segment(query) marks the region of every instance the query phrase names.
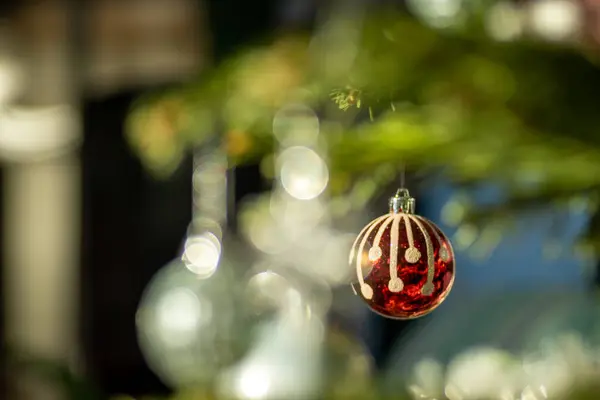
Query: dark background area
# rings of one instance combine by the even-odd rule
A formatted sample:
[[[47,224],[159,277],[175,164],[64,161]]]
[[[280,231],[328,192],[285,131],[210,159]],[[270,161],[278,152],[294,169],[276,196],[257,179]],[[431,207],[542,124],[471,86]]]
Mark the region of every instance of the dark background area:
[[[6,398],[7,393],[8,375],[8,371],[7,360],[8,352],[5,333],[5,301],[3,291],[4,283],[3,279],[4,275],[4,246],[0,246],[0,398]],[[19,0],[4,0],[0,2],[0,21],[9,17],[16,8],[20,2]],[[4,166],[0,165],[0,221],[4,220],[3,215],[4,206],[3,202],[4,196]],[[4,230],[0,228],[0,243],[4,243]]]

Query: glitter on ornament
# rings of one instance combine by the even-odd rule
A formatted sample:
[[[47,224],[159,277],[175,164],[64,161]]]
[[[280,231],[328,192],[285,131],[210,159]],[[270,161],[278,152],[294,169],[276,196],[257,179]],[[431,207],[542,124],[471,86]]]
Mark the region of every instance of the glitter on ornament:
[[[361,296],[372,310],[386,317],[397,319],[410,319],[419,317],[429,313],[442,303],[451,290],[454,280],[454,256],[450,241],[436,225],[425,218],[414,214],[414,199],[410,197],[407,189],[401,189],[390,201],[390,213],[375,219],[361,231],[351,249],[349,263],[356,266],[358,282],[352,285],[356,294]]]

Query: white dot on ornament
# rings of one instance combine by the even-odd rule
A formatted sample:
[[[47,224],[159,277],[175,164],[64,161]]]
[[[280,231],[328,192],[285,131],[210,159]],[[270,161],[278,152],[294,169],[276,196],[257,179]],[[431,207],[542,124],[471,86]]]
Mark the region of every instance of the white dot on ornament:
[[[421,255],[420,251],[416,248],[415,247],[411,247],[406,250],[405,254],[405,258],[407,262],[411,263],[415,263],[420,260]]]
[[[440,252],[440,256],[442,261],[447,262],[450,260],[450,256],[449,252],[446,247],[441,247]]]
[[[371,299],[373,296],[373,289],[368,285],[367,284],[363,284],[362,286],[361,284],[361,292],[364,298],[369,299]]]
[[[396,278],[389,281],[388,286],[389,290],[394,293],[397,293],[403,290],[404,286],[402,280]]]
[[[368,257],[370,261],[375,261],[379,259],[382,255],[382,251],[380,247],[378,246],[374,246],[369,250]]]
[[[430,295],[433,293],[434,287],[432,283],[428,282],[423,286],[423,287],[421,291],[422,294],[425,295]]]

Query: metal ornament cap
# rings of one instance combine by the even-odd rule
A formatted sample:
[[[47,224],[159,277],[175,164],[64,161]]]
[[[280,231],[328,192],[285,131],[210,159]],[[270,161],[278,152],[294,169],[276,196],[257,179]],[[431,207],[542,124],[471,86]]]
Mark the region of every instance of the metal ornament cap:
[[[415,214],[415,199],[411,197],[407,189],[399,189],[395,195],[389,199],[389,207],[390,213],[399,214],[397,213]]]

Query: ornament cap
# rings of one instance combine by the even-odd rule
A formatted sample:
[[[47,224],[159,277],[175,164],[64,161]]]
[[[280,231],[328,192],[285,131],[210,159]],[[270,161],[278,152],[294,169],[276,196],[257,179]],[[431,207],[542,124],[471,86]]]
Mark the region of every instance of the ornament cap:
[[[389,199],[389,205],[390,213],[397,214],[399,213],[414,214],[415,210],[415,199],[411,197],[407,189],[402,188],[397,191],[395,195]]]

